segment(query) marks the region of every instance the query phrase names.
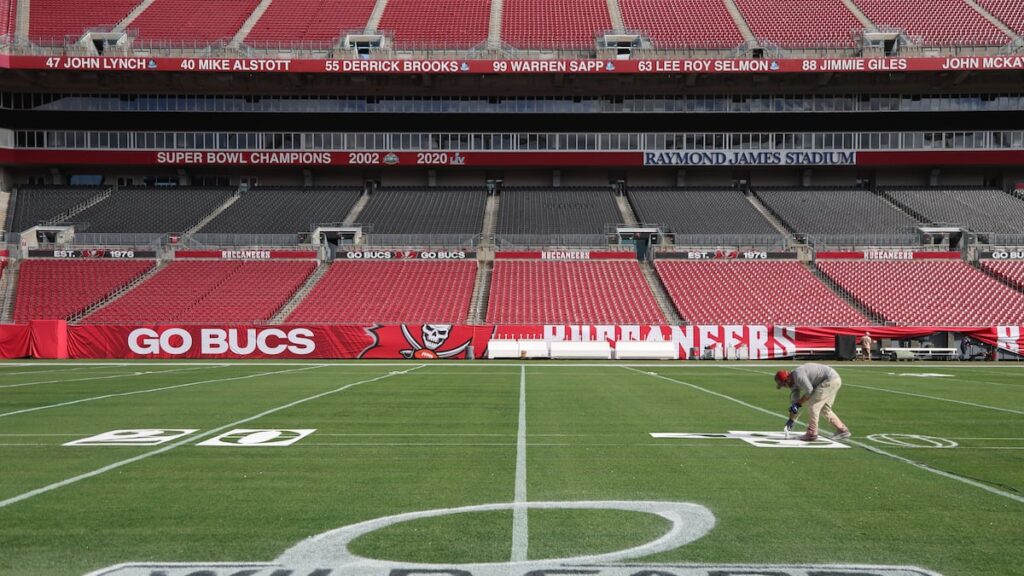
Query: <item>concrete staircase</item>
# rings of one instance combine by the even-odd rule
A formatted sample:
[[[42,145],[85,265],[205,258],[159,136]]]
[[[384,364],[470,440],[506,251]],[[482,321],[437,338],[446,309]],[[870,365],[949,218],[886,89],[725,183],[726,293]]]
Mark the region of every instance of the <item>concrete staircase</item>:
[[[2,294],[2,301],[0,301],[0,323],[5,324],[9,324],[13,323],[13,316],[21,259],[16,260],[9,260],[7,266],[0,277],[0,294]]]
[[[487,199],[484,218],[482,226],[480,248],[486,249],[494,246],[494,236],[497,224],[497,218],[500,202],[500,198],[498,194],[491,194]]]
[[[613,29],[617,33],[623,33],[626,31],[620,6],[617,0],[606,0]]]
[[[625,225],[628,226],[637,226],[639,223],[626,195],[622,194],[616,196],[616,201]]]
[[[804,262],[805,267],[821,281],[825,286],[849,305],[877,325],[886,325],[887,321],[883,317],[867,308],[854,298],[851,294],[841,287],[825,274],[812,262]]]
[[[113,29],[114,32],[123,32],[147,9],[156,1],[154,0],[143,0],[124,17]]]
[[[10,206],[11,196],[11,192],[0,192],[0,227],[6,227],[8,212]]]
[[[68,323],[77,323],[94,312],[105,307],[155,275],[169,264],[170,260],[158,262],[156,266],[122,286],[102,300],[94,303],[80,312],[74,314],[68,318]]]
[[[378,28],[387,4],[387,0],[377,0],[375,5],[368,19],[366,26],[366,32],[375,32]]]
[[[503,0],[491,0],[489,20],[487,44],[487,49],[496,51],[501,49],[501,37],[503,13]]]
[[[261,1],[242,25],[233,37],[229,44],[230,48],[238,48],[245,40],[254,27],[262,17],[271,4],[273,0],[261,0]]]
[[[787,238],[792,234],[786,227],[760,200],[760,199],[753,194],[747,194],[746,198],[751,205],[782,235]]]
[[[109,198],[113,192],[113,188],[107,188],[102,192],[71,208],[45,221],[45,225],[54,225],[68,221],[87,209]]]
[[[742,36],[749,46],[757,46],[758,42],[756,38],[741,12],[734,2],[734,0],[723,0],[727,10],[737,26]]]
[[[271,324],[282,324],[287,318],[295,309],[308,295],[315,286],[330,268],[330,263],[326,262],[320,261],[315,269],[306,280],[293,295],[278,311],[269,322]]]
[[[370,199],[370,194],[363,193],[357,201],[343,221],[343,225],[350,226],[357,222],[357,220],[362,211]]]
[[[640,262],[641,270],[666,320],[669,325],[680,325],[684,323],[684,319],[677,311],[665,287],[653,266],[649,261]]]
[[[848,10],[859,20],[866,30],[873,32],[877,32],[877,28],[863,12],[854,2],[853,0],[841,0]]]
[[[493,268],[493,260],[484,260],[482,259],[478,261],[478,271],[471,300],[469,314],[467,320],[469,324],[476,325],[483,324],[486,320],[487,311],[489,302],[489,292]]]
[[[872,192],[897,209],[913,217],[919,222],[931,222],[931,219],[915,211],[908,206],[902,203],[886,192],[879,190],[875,190]]]
[[[236,194],[228,198],[225,202],[195,225],[186,232],[184,236],[189,236],[198,232],[206,225],[234,203],[240,198],[240,195]]]

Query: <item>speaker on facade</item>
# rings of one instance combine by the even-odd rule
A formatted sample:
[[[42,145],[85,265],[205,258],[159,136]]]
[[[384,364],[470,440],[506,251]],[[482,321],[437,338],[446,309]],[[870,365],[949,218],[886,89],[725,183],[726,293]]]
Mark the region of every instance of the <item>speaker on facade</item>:
[[[857,356],[856,343],[856,337],[852,335],[835,335],[835,349],[836,359],[841,360],[855,360]]]

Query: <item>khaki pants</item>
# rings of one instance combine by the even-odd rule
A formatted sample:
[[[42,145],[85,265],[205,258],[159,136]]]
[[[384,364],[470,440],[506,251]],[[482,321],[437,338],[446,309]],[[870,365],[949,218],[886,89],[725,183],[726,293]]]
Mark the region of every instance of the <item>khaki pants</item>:
[[[818,422],[821,415],[825,416],[831,425],[835,427],[837,431],[847,429],[832,408],[842,383],[840,377],[823,383],[814,390],[808,402],[808,417],[807,434],[817,437],[818,431]]]

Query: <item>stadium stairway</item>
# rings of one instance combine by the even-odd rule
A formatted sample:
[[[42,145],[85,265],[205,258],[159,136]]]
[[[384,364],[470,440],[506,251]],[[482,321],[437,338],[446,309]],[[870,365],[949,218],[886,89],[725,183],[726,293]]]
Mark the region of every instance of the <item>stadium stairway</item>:
[[[877,27],[860,9],[852,0],[841,0],[847,8],[864,26],[867,31],[877,32]]]
[[[317,266],[304,282],[291,297],[275,314],[269,322],[271,324],[281,324],[285,322],[288,317],[308,295],[330,268],[330,264],[323,261],[318,261]]]
[[[745,196],[750,204],[783,236],[789,238],[790,232],[782,222],[776,216],[773,212],[764,205],[756,195],[752,194],[746,194]]]
[[[105,200],[111,196],[113,192],[113,188],[106,188],[104,191],[65,211],[49,219],[45,222],[48,226],[63,222],[69,221],[80,213]]]
[[[376,0],[376,3],[369,17],[366,27],[367,32],[377,30],[382,19],[387,5],[387,0]]]
[[[917,212],[906,205],[884,190],[874,189],[872,192],[893,206],[911,216],[921,223],[926,223],[931,222],[931,219]]]
[[[0,226],[4,226],[3,230],[7,231],[6,224],[8,220],[8,210],[10,206],[12,194],[7,191],[0,191]]]
[[[493,259],[485,260],[481,259],[478,263],[478,269],[472,297],[470,303],[470,309],[467,322],[474,325],[484,324],[486,322],[491,280],[493,268]]]
[[[749,25],[736,4],[733,0],[723,0],[726,9],[732,17],[736,25],[747,44],[751,46],[755,46],[759,45],[757,39]]]
[[[621,9],[618,0],[607,0],[608,9],[614,32],[619,33],[625,33],[626,31]]]
[[[501,49],[501,39],[502,21],[504,9],[504,0],[491,0],[488,30],[487,46],[489,50],[497,51]]]
[[[658,275],[653,266],[648,260],[640,262],[641,271],[648,284],[657,304],[665,317],[668,324],[673,325],[681,325],[685,323],[685,319],[682,316],[676,309],[661,279]]]
[[[254,10],[241,26],[232,39],[229,44],[230,47],[235,48],[239,47],[262,17],[271,4],[272,0],[261,0]]]
[[[500,196],[497,194],[490,194],[487,199],[481,233],[480,249],[483,251],[493,247],[494,243],[494,237],[497,226],[497,217],[500,204]]]
[[[639,222],[628,199],[627,195],[623,194],[619,194],[614,196],[623,220],[623,224],[627,226],[637,226]]]
[[[154,0],[143,0],[133,9],[119,22],[113,27],[113,32],[123,32],[156,1]]]
[[[122,296],[150,278],[163,269],[169,264],[170,260],[160,261],[154,266],[117,290],[104,299],[94,303],[83,310],[67,318],[69,323],[77,323],[89,315],[103,308],[117,300]]]
[[[804,262],[804,266],[822,282],[822,284],[839,297],[851,307],[861,313],[864,317],[869,318],[876,325],[886,325],[887,321],[883,317],[864,306],[850,294],[829,277],[813,262]]]
[[[20,259],[9,260],[0,277],[0,293],[2,293],[2,304],[0,304],[0,323],[5,324],[11,324],[13,321],[15,302],[17,294],[18,277],[20,268]]]
[[[350,226],[357,222],[357,220],[370,199],[370,195],[364,191],[343,221],[343,225]]]
[[[194,226],[185,233],[185,236],[190,236],[198,232],[210,222],[237,201],[241,196],[237,193],[228,198],[225,202],[201,220]]]

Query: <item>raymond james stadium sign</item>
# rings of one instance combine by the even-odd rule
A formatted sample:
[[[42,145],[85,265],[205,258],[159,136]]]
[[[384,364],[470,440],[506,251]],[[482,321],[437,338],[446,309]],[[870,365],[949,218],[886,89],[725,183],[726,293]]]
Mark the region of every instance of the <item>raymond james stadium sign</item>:
[[[233,562],[211,563],[157,562],[123,564],[92,572],[87,576],[556,576],[920,576],[942,576],[937,573],[914,567],[858,565],[681,564],[643,564],[633,560],[677,549],[703,537],[713,529],[717,520],[707,507],[691,503],[648,501],[604,501],[556,502],[497,503],[414,512],[379,518],[336,529],[302,540],[272,562]],[[552,510],[611,510],[654,515],[668,521],[672,525],[660,538],[623,550],[578,557],[493,563],[453,564],[424,564],[364,558],[349,552],[349,544],[357,538],[394,525],[417,520],[483,512],[511,511],[521,507]],[[523,546],[521,557],[528,558]],[[517,545],[513,541],[513,556]]]
[[[645,151],[643,159],[646,166],[810,166],[855,165],[857,161],[857,153],[853,151],[726,151],[722,152],[694,151]]]

